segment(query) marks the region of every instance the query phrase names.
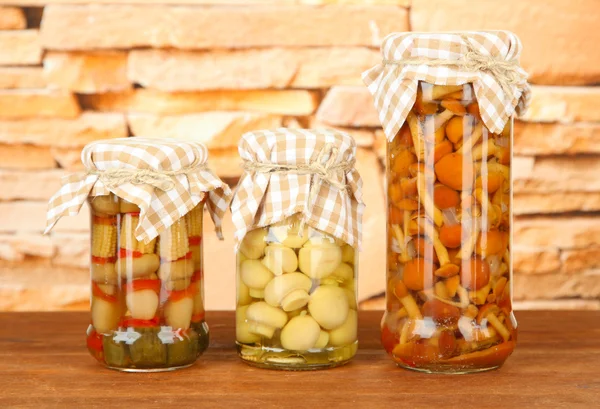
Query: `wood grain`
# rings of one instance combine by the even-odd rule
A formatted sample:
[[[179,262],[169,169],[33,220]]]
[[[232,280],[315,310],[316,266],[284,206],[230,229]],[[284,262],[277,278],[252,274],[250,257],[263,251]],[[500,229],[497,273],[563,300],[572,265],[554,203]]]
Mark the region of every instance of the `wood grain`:
[[[0,408],[7,408],[97,408],[127,407],[134,408],[175,407],[280,408],[285,407],[338,408],[342,407],[363,408],[432,408],[436,407],[513,408],[600,407],[600,381],[597,376],[600,365],[600,312],[582,311],[538,311],[518,313],[519,335],[517,350],[501,370],[475,375],[427,375],[400,369],[388,358],[379,343],[379,322],[382,312],[364,311],[359,316],[359,352],[352,363],[336,369],[312,372],[284,372],[256,369],[243,364],[237,357],[234,345],[234,316],[232,312],[211,312],[207,317],[211,330],[211,346],[194,367],[170,373],[148,374],[126,374],[104,369],[89,356],[85,347],[85,330],[90,317],[84,313],[0,313]]]

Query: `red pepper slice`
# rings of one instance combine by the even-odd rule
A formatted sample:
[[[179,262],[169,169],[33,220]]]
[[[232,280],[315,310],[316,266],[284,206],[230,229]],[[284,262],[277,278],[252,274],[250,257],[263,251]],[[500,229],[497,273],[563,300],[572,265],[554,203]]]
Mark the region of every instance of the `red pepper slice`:
[[[92,293],[93,295],[111,303],[117,303],[118,301],[117,297],[116,296],[105,293],[98,285],[98,284],[92,281]]]
[[[133,217],[138,217],[140,214],[140,212],[125,212],[127,213],[123,213],[129,215]]]
[[[119,257],[122,258],[132,257],[133,258],[139,258],[143,256],[143,255],[144,254],[139,251],[130,250],[122,248],[120,248],[119,251]]]
[[[158,293],[160,292],[161,282],[159,279],[137,279],[132,281],[127,282],[126,287],[126,292],[133,292],[143,290],[152,290]]]
[[[146,328],[155,327],[159,325],[159,317],[155,317],[150,320],[146,320],[130,318],[125,318],[119,323],[119,327],[123,327],[127,328],[129,327]]]
[[[197,291],[197,287],[196,283],[192,283],[191,285],[186,288],[182,290],[180,290],[172,291],[168,293],[167,297],[169,301],[178,301],[189,296],[193,296]]]
[[[92,256],[91,259],[92,263],[96,264],[100,264],[102,265],[111,263],[115,263],[117,259],[116,257],[104,257]]]
[[[204,321],[205,317],[205,312],[203,312],[196,314],[192,315],[191,320],[191,322],[197,323],[198,322]]]
[[[382,327],[381,334],[381,341],[383,346],[386,351],[387,352],[391,354],[393,349],[395,345],[399,343],[399,339],[396,334],[392,333],[388,327],[387,328],[387,325]]]
[[[202,236],[190,236],[189,239],[189,245],[200,245],[202,241]]]
[[[101,352],[103,351],[103,344],[102,335],[97,333],[94,329],[87,337],[86,342],[88,348],[94,351]]]
[[[93,223],[93,224],[112,225],[116,225],[117,221],[117,217],[103,217],[94,215],[92,219]]]
[[[198,270],[194,272],[191,278],[191,282],[194,283],[199,281],[203,278],[203,274],[202,270]]]

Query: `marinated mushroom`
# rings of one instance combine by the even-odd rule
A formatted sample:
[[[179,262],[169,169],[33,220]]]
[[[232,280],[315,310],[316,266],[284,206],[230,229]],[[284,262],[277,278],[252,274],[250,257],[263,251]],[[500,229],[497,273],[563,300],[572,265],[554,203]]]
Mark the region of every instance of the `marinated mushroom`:
[[[501,323],[497,316],[500,311],[499,307],[495,304],[487,304],[480,308],[477,317],[477,323],[482,324],[484,320],[488,321],[502,337],[507,342],[510,338],[510,333],[508,329]]]
[[[239,249],[242,254],[249,259],[255,260],[258,259],[264,255],[264,251],[267,245],[266,238],[268,232],[264,229],[260,228],[251,231],[246,234],[240,245]]]
[[[260,341],[260,336],[254,333],[250,332],[250,326],[247,321],[246,314],[249,306],[238,306],[236,310],[236,340],[241,343],[252,344]]]
[[[324,241],[320,244],[312,244],[310,240],[304,247],[300,249],[298,258],[300,270],[309,277],[315,279],[322,279],[332,274],[342,261],[342,251],[340,247],[335,244],[329,243]]]
[[[280,245],[270,244],[265,249],[265,254],[262,262],[274,275],[279,276],[285,273],[291,273],[296,271],[298,267],[298,260],[295,252],[290,248]]]
[[[264,336],[270,339],[272,338],[276,330],[284,327],[288,320],[287,314],[278,308],[274,307],[263,301],[259,301],[252,304],[247,308],[246,313],[247,320],[249,327],[249,332],[255,334]]]
[[[280,340],[283,348],[294,351],[305,351],[315,347],[321,335],[321,330],[318,323],[309,315],[302,314],[291,319],[281,331]]]
[[[274,277],[273,273],[258,260],[252,259],[244,261],[241,265],[241,279],[249,288],[250,295],[256,298],[261,298],[264,296],[263,291],[267,285]]]
[[[311,295],[308,305],[308,310],[311,315],[319,324],[323,328],[328,330],[336,328],[343,324],[348,316],[349,306],[347,296],[345,292],[342,288],[333,286],[319,286]]]
[[[309,297],[308,292],[312,286],[312,279],[301,273],[289,273],[274,278],[269,282],[265,288],[264,295],[265,301],[272,306],[277,307],[282,307],[284,311],[292,311],[303,307],[308,303]]]
[[[347,317],[343,324],[334,329],[329,331],[329,345],[334,346],[343,346],[348,345],[356,341],[357,335],[357,314],[355,310],[350,309],[348,312]]]

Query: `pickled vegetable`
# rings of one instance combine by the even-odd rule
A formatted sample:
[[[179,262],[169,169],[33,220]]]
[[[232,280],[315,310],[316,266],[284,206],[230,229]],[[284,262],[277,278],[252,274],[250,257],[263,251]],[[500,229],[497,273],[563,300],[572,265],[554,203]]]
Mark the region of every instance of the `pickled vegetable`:
[[[236,323],[236,339],[241,357],[250,364],[273,368],[303,370],[339,365],[348,361],[356,352],[357,305],[355,288],[356,270],[356,256],[352,247],[328,235],[306,226],[301,227],[300,218],[296,215],[272,226],[250,231],[242,241],[238,255],[238,281]]]
[[[87,340],[88,348],[95,358],[110,367],[128,371],[156,370],[191,365],[208,346],[208,328],[205,321],[202,262],[202,203],[155,239],[148,242],[138,241],[135,234],[139,219],[140,208],[111,194],[89,198],[92,214],[92,258],[91,262],[92,294],[92,324]]]
[[[420,83],[416,102],[398,136],[388,144],[388,278],[387,309],[382,325],[382,340],[386,350],[400,366],[432,372],[466,372],[492,369],[502,364],[512,351],[516,337],[516,322],[511,308],[510,235],[511,226],[510,201],[510,139],[512,135],[512,122],[508,123],[501,135],[491,133],[483,124],[471,85],[443,87]]]

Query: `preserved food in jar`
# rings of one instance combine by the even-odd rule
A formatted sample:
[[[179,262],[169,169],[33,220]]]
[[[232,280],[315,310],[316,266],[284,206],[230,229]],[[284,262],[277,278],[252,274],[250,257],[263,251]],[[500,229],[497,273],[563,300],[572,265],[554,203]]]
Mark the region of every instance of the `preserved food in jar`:
[[[226,209],[224,205],[230,193],[229,188],[203,166],[207,155],[206,147],[195,143],[136,138],[94,142],[83,149],[82,158],[88,171],[85,175],[72,175],[50,202],[47,231],[64,215],[76,213],[87,198],[91,212],[91,323],[87,331],[87,348],[96,359],[110,368],[132,372],[172,370],[192,365],[208,346],[209,334],[205,320],[203,274],[203,211],[206,204],[219,232],[220,221]],[[135,160],[139,168],[130,167]]]
[[[304,370],[332,367],[348,362],[357,352],[357,250],[360,240],[362,209],[360,176],[354,168],[355,143],[348,134],[332,130],[298,130],[281,128],[276,130],[249,132],[242,137],[239,147],[245,170],[231,204],[232,216],[236,229],[237,273],[236,340],[240,357],[251,365],[275,369]]]

